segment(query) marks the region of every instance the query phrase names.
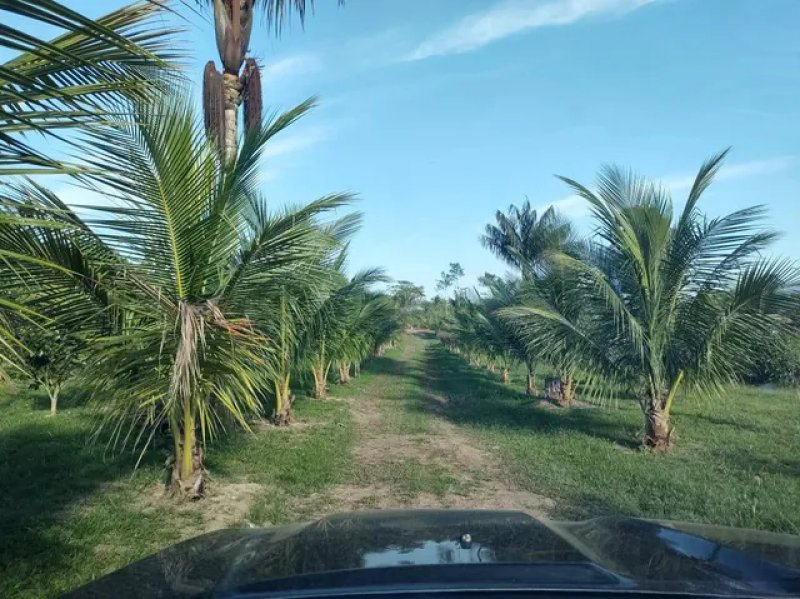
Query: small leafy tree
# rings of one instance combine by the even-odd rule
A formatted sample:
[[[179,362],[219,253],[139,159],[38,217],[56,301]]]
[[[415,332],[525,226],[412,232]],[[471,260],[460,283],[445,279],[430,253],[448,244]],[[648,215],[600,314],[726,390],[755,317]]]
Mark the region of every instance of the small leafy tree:
[[[42,387],[47,392],[50,402],[50,416],[55,416],[57,412],[59,395],[65,384],[76,372],[82,365],[82,358],[86,348],[84,342],[75,335],[65,334],[46,328],[38,328],[30,331],[31,335],[26,335],[25,345],[30,353],[27,357],[26,364],[28,373],[32,380],[31,388],[36,389]]]
[[[401,280],[390,286],[390,293],[405,324],[407,326],[415,322],[421,308],[422,303],[425,297],[424,288],[406,280]]]
[[[449,269],[446,271],[442,271],[436,285],[436,290],[446,292],[452,287],[457,287],[457,283],[464,275],[464,271],[460,263],[456,262],[449,263]]]

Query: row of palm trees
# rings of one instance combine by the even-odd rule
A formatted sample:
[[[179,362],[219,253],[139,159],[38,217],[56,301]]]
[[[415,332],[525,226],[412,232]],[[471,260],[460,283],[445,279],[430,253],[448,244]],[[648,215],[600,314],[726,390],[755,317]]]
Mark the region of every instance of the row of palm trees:
[[[590,239],[580,239],[571,225],[552,208],[539,215],[527,203],[496,214],[496,223],[487,226],[482,242],[518,273],[507,280],[489,275],[482,280],[485,290],[455,298],[455,333],[445,339],[475,362],[481,355],[489,366],[499,365],[504,381],[510,364],[515,361],[528,365],[528,394],[535,395],[535,365],[544,363],[558,375],[547,382],[546,395],[565,406],[570,404],[578,387],[587,398],[601,399],[626,394],[637,398],[644,417],[644,444],[657,450],[667,449],[674,434],[670,416],[676,397],[688,389],[714,397],[723,392],[723,385],[738,381],[757,357],[756,351],[777,334],[796,335],[800,276],[794,262],[763,256],[776,234],[763,228],[764,206],[749,207],[718,218],[707,218],[697,205],[721,166],[727,152],[720,153],[702,165],[682,209],[675,206],[666,188],[613,166],[601,172],[594,190],[569,179],[563,179],[590,207],[594,227]]]
[[[42,171],[68,173],[89,198],[104,197],[103,205],[69,206],[38,180],[17,177],[0,179],[0,339],[6,376],[29,376],[48,390],[55,413],[60,388],[71,378],[91,390],[103,419],[100,432],[114,447],[138,446],[146,449],[157,435],[166,433],[172,441],[172,488],[181,495],[201,497],[206,482],[202,451],[220,431],[249,427],[254,418],[269,418],[278,425],[291,422],[292,389],[310,379],[313,394],[324,399],[333,369],[344,384],[362,362],[391,342],[399,327],[395,304],[371,287],[386,278],[379,269],[346,275],[347,245],[361,222],[358,214],[335,215],[352,201],[349,194],[331,194],[303,206],[273,209],[259,192],[259,162],[269,141],[313,107],[313,99],[277,116],[258,120],[234,146],[220,143],[196,112],[169,61],[167,35],[152,22],[155,4],[137,5],[91,23],[55,2],[39,9],[36,2],[10,2],[23,15],[62,25],[68,33],[0,67],[0,100],[9,119],[0,122],[0,162],[16,175]],[[66,164],[34,150],[19,134],[36,129],[49,136],[69,125],[78,132],[68,139],[80,157]],[[93,88],[96,72],[110,75]],[[39,71],[20,71],[19,65],[33,64]],[[51,95],[24,95],[38,87]],[[54,87],[63,82],[85,87]]]

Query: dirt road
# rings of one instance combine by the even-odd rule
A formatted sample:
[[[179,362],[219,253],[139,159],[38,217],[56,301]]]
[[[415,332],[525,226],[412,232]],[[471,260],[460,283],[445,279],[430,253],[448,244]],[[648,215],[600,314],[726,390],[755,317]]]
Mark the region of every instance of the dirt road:
[[[519,489],[509,477],[500,457],[493,448],[485,446],[468,431],[446,420],[448,397],[434,391],[431,382],[442,375],[425,356],[429,346],[436,341],[418,336],[406,336],[402,348],[374,361],[344,401],[350,404],[357,431],[353,456],[353,474],[349,482],[332,487],[324,496],[315,498],[314,515],[357,509],[412,508],[510,509],[524,511],[537,516],[547,516],[554,504],[547,498]]]

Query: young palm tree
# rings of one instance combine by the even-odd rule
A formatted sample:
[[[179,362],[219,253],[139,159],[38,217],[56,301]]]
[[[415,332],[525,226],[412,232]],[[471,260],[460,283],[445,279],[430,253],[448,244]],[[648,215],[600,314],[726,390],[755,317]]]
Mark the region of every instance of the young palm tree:
[[[162,423],[167,423],[174,439],[173,489],[194,498],[202,495],[205,482],[202,447],[206,439],[229,422],[246,427],[245,415],[259,409],[259,392],[268,384],[272,363],[264,356],[264,347],[271,342],[260,325],[268,305],[274,305],[287,285],[296,286],[318,270],[319,256],[331,242],[314,222],[314,216],[345,204],[349,196],[331,196],[273,219],[255,216],[264,209],[254,195],[259,157],[269,139],[307,111],[311,104],[305,103],[273,120],[247,136],[235,161],[225,161],[213,146],[185,100],[168,99],[158,106],[142,106],[128,122],[110,131],[97,131],[90,140],[94,151],[88,165],[106,170],[102,188],[119,206],[101,208],[103,216],[90,222],[96,233],[125,263],[117,298],[130,316],[125,332],[100,340],[92,376],[95,387],[103,392],[105,407],[115,424],[115,439],[119,440],[132,419],[142,425],[138,438],[149,438]]]
[[[673,433],[669,415],[677,394],[687,384],[706,392],[719,391],[721,384],[734,381],[743,363],[751,358],[753,341],[786,324],[785,314],[796,306],[797,271],[792,263],[759,259],[759,254],[776,236],[758,227],[765,210],[761,207],[747,208],[716,219],[707,219],[698,211],[697,204],[723,161],[725,151],[706,162],[699,171],[683,209],[676,215],[669,194],[661,187],[613,167],[601,172],[596,193],[570,179],[564,180],[591,205],[601,243],[578,257],[561,254],[555,259],[570,280],[558,306],[544,294],[533,294],[526,305],[504,310],[503,314],[528,340],[544,347],[555,346],[563,358],[584,373],[589,383],[598,378],[641,389],[640,403],[645,419],[645,443],[661,451],[669,445]]]
[[[481,240],[483,245],[513,268],[519,271],[525,281],[534,284],[536,279],[547,276],[548,270],[553,267],[549,257],[552,253],[562,251],[572,253],[576,251],[577,243],[570,223],[561,216],[552,206],[539,215],[527,199],[520,208],[512,204],[505,213],[497,211],[495,215],[496,224],[487,224]],[[536,344],[529,344],[527,353],[523,359],[527,369],[526,394],[534,398],[538,393],[535,382],[537,362],[541,357],[533,350],[537,349]],[[571,398],[571,378],[563,372],[559,379],[564,382],[561,395]]]
[[[51,380],[45,385],[51,393],[53,414],[57,405],[57,390],[61,385],[62,379],[73,371],[76,361],[75,350],[95,334],[107,334],[120,326],[120,314],[112,302],[113,291],[114,256],[79,218],[51,192],[38,183],[27,181],[0,186],[0,256],[0,312],[6,326],[0,337],[5,343],[6,351],[1,354],[3,365]]]
[[[342,270],[343,255],[331,269],[332,292],[318,308],[307,324],[304,332],[301,350],[309,367],[313,380],[313,396],[324,400],[327,396],[327,384],[331,366],[352,358],[351,348],[356,340],[353,336],[354,330],[352,326],[362,308],[365,295],[370,284],[387,281],[380,269],[365,270],[348,279]]]
[[[394,333],[400,328],[398,312],[394,303],[386,294],[364,293],[359,297],[354,298],[353,307],[340,323],[340,340],[331,356],[338,367],[338,379],[340,384],[349,383],[351,369],[355,368],[357,374],[360,370],[360,363],[372,355],[378,353],[383,345],[392,341]]]
[[[266,358],[272,365],[267,374],[271,382],[264,391],[264,395],[272,401],[272,405],[265,410],[273,424],[280,426],[290,424],[293,418],[292,406],[293,400],[291,381],[302,359],[302,342],[304,331],[311,322],[321,306],[333,291],[329,264],[335,254],[341,252],[347,242],[360,225],[361,215],[354,212],[320,228],[320,232],[327,243],[323,245],[317,259],[305,268],[305,275],[301,278],[284,280],[276,297],[262,304],[264,312],[259,319],[267,336],[272,342],[266,347]],[[266,214],[255,221],[256,229],[264,227],[260,223],[269,218]],[[286,215],[292,218],[297,217],[297,211],[291,209]]]
[[[571,355],[572,346],[570,340],[553,337],[548,338],[546,343],[541,342],[540,338],[544,337],[544,328],[548,323],[540,323],[541,327],[537,335],[530,336],[524,328],[512,327],[521,352],[528,364],[528,395],[535,396],[537,393],[532,381],[537,361],[548,363],[554,370],[557,376],[546,379],[544,393],[545,398],[562,407],[570,407],[576,398]],[[547,269],[537,276],[522,280],[514,302],[500,308],[501,314],[511,305],[522,303],[530,306],[543,303],[569,321],[574,322],[579,318],[591,315],[594,308],[589,301],[589,297],[583,292],[580,279],[574,272],[551,261]]]
[[[154,18],[161,9],[156,2],[141,2],[123,7],[94,21],[56,1],[12,0],[0,3],[0,46],[21,54],[0,66],[0,175],[39,172],[63,172],[71,168],[30,145],[23,136],[34,133],[48,134],[100,122],[119,112],[122,98],[143,98],[167,84],[164,76],[174,68],[171,61],[180,57],[168,43],[175,32]],[[29,18],[44,24],[53,25],[68,31],[52,40],[43,40],[5,23],[12,16]]]
[[[293,11],[297,13],[302,23],[306,12],[306,0],[197,0],[199,2],[213,5],[216,43],[223,72],[218,72],[213,61],[207,63],[204,72],[203,89],[204,114],[206,126],[224,152],[226,159],[231,160],[235,156],[238,138],[238,113],[240,104],[244,104],[245,131],[260,125],[262,110],[261,83],[258,65],[253,58],[245,59],[251,36],[255,10],[259,7],[265,11],[267,22],[277,33]]]
[[[484,282],[489,292],[486,296],[477,295],[474,299],[465,297],[456,302],[455,317],[457,322],[456,337],[469,362],[474,365],[478,364],[481,356],[486,357],[488,369],[493,373],[495,365],[500,368],[500,381],[507,384],[510,379],[510,368],[518,359],[524,359],[526,347],[508,324],[498,316],[498,310],[515,304],[518,282],[514,280],[505,280],[498,277],[484,278]]]

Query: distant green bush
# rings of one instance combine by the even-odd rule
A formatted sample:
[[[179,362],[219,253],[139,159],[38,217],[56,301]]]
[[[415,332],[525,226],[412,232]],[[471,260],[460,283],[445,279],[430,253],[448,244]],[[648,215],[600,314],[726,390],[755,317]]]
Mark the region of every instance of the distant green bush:
[[[754,357],[743,377],[745,382],[756,385],[765,384],[772,384],[784,386],[800,385],[800,338],[796,335],[775,331],[768,338],[757,343],[757,350],[753,352]]]

